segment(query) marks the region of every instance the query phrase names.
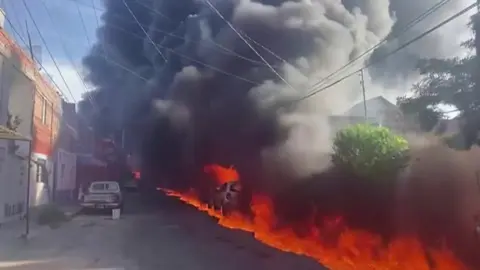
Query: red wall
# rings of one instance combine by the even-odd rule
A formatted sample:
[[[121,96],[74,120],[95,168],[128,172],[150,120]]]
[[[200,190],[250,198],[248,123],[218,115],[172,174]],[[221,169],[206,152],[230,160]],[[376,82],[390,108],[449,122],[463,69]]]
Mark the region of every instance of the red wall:
[[[53,85],[44,78],[28,54],[18,46],[10,36],[2,29],[0,29],[0,52],[5,55],[9,55],[13,53],[19,57],[19,62],[17,68],[23,71],[24,74],[35,82],[34,113],[34,117],[33,146],[33,152],[50,156],[58,133],[61,114],[61,97]],[[42,122],[43,107],[46,107],[46,117]]]

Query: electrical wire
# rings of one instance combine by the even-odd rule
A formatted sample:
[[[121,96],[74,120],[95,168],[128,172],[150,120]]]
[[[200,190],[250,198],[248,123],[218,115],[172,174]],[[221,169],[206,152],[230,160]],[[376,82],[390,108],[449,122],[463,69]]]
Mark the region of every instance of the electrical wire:
[[[31,11],[27,4],[25,0],[22,0],[23,3],[27,12],[35,27],[43,43],[57,70],[62,80],[65,85],[67,90],[71,96],[74,102],[76,102],[75,98],[68,84],[67,83],[65,78],[58,65],[58,64],[53,56],[53,55],[48,46],[45,39],[42,34],[35,20],[32,15]]]
[[[220,73],[237,78],[237,79],[245,81],[255,85],[258,85],[259,83],[240,76],[227,72],[216,67],[212,66],[200,61],[193,58],[177,52],[173,49],[160,45],[156,45],[159,46],[159,47],[179,56],[180,57],[206,67]],[[138,38],[143,38],[143,37],[137,34],[133,33],[132,32],[122,28],[118,28],[118,29]]]
[[[143,3],[137,0],[133,0],[137,3],[136,4],[141,6],[152,11],[158,15],[164,18],[170,22],[175,24],[176,22],[172,19],[155,9],[153,9],[149,7]]]
[[[9,5],[7,8],[7,3],[8,5],[10,1],[2,1],[3,5],[6,10],[6,14],[9,14],[9,11],[12,10],[13,13],[17,13],[15,7],[16,7],[12,2],[11,7]],[[19,29],[19,33],[18,35],[26,36],[26,33],[25,33],[23,28],[21,28]],[[18,16],[15,16],[14,19],[18,26],[22,25],[19,20]]]
[[[311,90],[319,86],[323,83],[354,63],[387,42],[387,41],[398,38],[416,25],[435,12],[446,4],[452,0],[442,0],[421,14],[405,25],[402,30],[398,32],[393,35],[389,35],[376,44],[365,51],[350,61],[316,83],[311,86],[310,89]]]
[[[220,49],[225,51],[232,55],[256,64],[265,65],[266,67],[265,63],[246,57],[228,48],[213,40],[209,40],[211,43]],[[137,4],[145,8],[150,10],[156,14],[166,19],[171,22],[175,23],[176,22],[172,19],[161,13],[155,9],[149,7],[142,3],[137,0],[134,0]],[[185,40],[185,41],[195,43],[203,43],[196,41],[192,40],[158,29],[154,29],[154,31],[160,32],[170,36]],[[275,56],[275,57],[280,58],[283,62],[287,62],[286,61],[266,48],[265,47],[246,35],[246,34],[237,29],[238,32],[242,33],[242,35],[269,52]],[[274,67],[278,68],[278,66],[272,65]]]
[[[79,71],[77,66],[76,66],[72,56],[71,55],[71,54],[67,48],[66,43],[62,36],[56,27],[53,27],[53,29],[56,33],[59,39],[59,40],[64,52],[78,77],[81,81],[85,89],[84,93],[88,91],[88,87]],[[53,26],[55,23],[52,15],[44,0],[42,0],[38,1],[42,4]]]
[[[148,82],[148,80],[137,73],[110,58],[106,56],[107,52],[108,54],[106,46],[102,43],[103,44],[102,49],[103,49],[103,53],[102,57],[108,62],[128,72],[136,77],[141,79],[146,82]],[[88,6],[90,5],[82,4],[85,6],[93,9],[95,16],[96,22],[98,27],[100,26],[99,19],[98,21],[97,9],[95,6],[94,1],[96,0],[92,0],[92,2],[93,6]],[[78,14],[82,17],[81,21],[83,25],[84,31],[87,36],[87,42],[88,40],[88,33],[86,29],[85,21],[81,13]],[[78,11],[79,10],[79,6],[81,2],[76,1],[72,0],[77,6]],[[89,41],[89,46],[91,46],[90,42]]]
[[[157,45],[153,40],[145,29],[139,21],[137,17],[128,5],[126,1],[127,0],[122,0],[124,5],[127,9],[129,12],[146,36],[151,44],[152,44],[158,53],[164,60],[166,62],[168,62],[167,58],[165,56],[160,50]]]
[[[375,61],[370,62],[361,68],[350,73],[331,83],[326,86],[317,89],[304,96],[299,99],[292,101],[295,103],[309,98],[325,90],[334,86],[348,78],[358,73],[367,68],[384,60],[390,56],[400,51],[411,44],[430,34],[431,33],[447,24],[461,16],[477,6],[476,2],[475,4],[470,5],[458,12],[451,16],[445,20],[426,31],[407,42],[403,44],[396,49],[387,54],[382,58]]]
[[[262,60],[278,78],[282,81],[289,87],[296,92],[298,91],[280,75],[256,49],[248,42],[246,38],[241,35],[237,30],[221,13],[210,1],[211,0],[203,0],[230,28],[231,30],[235,32],[240,39]]]
[[[99,108],[97,106],[92,97],[88,92],[88,88],[85,82],[83,77],[78,71],[75,67],[75,65],[73,59],[71,59],[71,63],[85,87],[85,90],[83,94],[87,96],[86,97],[89,101],[93,108],[99,112],[100,112]],[[87,42],[90,47],[92,46],[88,33],[84,18],[82,13],[78,4],[79,3],[75,1],[78,14],[79,14],[80,20],[83,27]],[[62,43],[64,46],[65,53],[68,55],[68,50],[66,50],[65,44],[62,40]],[[49,12],[44,2],[44,6],[48,13],[50,13]],[[53,25],[53,20],[51,15],[49,15]],[[95,13],[95,16],[98,24],[98,19],[97,17]]]
[[[51,74],[49,74],[49,73],[42,64],[40,60],[34,54],[33,57],[32,61],[37,63],[40,67],[43,71],[44,70],[46,75],[52,83],[56,88],[59,93],[65,98],[66,96],[62,89],[59,86],[53,78]],[[11,21],[8,16],[4,16],[7,22],[20,39],[20,40],[25,48],[29,48],[29,44],[26,41],[20,34],[19,32]]]
[[[263,62],[244,56],[232,50],[213,40],[206,40],[198,41],[183,37],[170,32],[155,28],[155,29],[150,30],[156,33],[160,33],[168,36],[183,40],[187,42],[203,45],[210,43],[214,46],[217,47],[218,51],[223,51],[224,53],[252,63],[264,66],[266,66]],[[128,30],[122,27],[117,24],[110,23],[103,26],[104,27],[108,27],[118,29],[122,31],[130,33],[135,34]],[[136,1],[139,5],[155,13],[156,13],[170,21],[174,21],[164,15],[140,2]],[[94,5],[92,6],[73,0],[70,0],[84,6],[93,9],[96,13],[97,11],[104,12],[106,10],[98,8]],[[260,44],[243,34],[247,38],[248,38],[258,45],[262,47],[266,50],[269,50]],[[124,17],[118,14],[112,14],[112,15],[120,18],[125,19]],[[142,24],[143,28],[149,27],[149,26]],[[280,68],[276,65],[272,65],[274,68]],[[136,23],[137,21],[131,20],[132,23]]]
[[[86,23],[85,22],[81,11],[77,1],[73,1],[77,4],[76,5],[77,12],[81,21],[82,26],[86,36],[86,41],[87,39],[88,44],[92,44],[91,43],[90,39],[88,35],[88,31],[86,27]]]
[[[259,83],[235,74],[228,72],[217,67],[213,66],[191,57],[180,53],[173,49],[168,47],[156,44],[155,47],[159,50],[158,48],[161,48],[171,53],[179,56],[180,57],[205,67],[222,74],[233,77],[240,80],[256,85],[260,84]],[[120,27],[114,27],[116,28],[123,31],[140,38],[144,38],[143,37],[124,29]],[[126,69],[116,63],[115,64],[117,65],[124,69]],[[131,11],[130,7],[128,9]],[[154,41],[150,39],[152,42]]]
[[[91,0],[92,5],[95,18],[97,26],[97,29],[100,28],[100,23],[99,21],[97,12],[95,6],[96,8],[95,4],[95,0]],[[78,2],[77,3],[78,5]]]

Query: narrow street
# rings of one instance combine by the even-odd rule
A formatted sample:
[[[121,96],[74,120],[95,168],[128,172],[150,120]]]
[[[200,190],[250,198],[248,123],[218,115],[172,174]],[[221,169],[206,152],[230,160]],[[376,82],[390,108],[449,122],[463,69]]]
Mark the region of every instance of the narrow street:
[[[19,239],[10,243],[0,243],[0,269],[46,269],[50,270],[77,269],[124,269],[128,270],[185,269],[205,270],[226,269],[230,270],[261,269],[271,269],[280,270],[292,269],[319,270],[323,268],[312,260],[281,252],[265,246],[246,233],[226,229],[217,225],[213,219],[168,197],[157,205],[146,208],[138,201],[138,195],[131,194],[124,214],[120,220],[112,220],[106,215],[95,214],[81,215],[57,229],[44,228],[27,242]]]

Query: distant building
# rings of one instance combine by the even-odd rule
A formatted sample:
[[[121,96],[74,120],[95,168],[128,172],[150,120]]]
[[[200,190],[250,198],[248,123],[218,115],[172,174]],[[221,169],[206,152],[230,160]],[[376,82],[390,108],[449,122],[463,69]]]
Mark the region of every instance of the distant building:
[[[80,114],[77,115],[77,123],[78,139],[75,147],[77,155],[76,172],[76,187],[75,192],[78,198],[81,196],[82,192],[84,192],[90,183],[94,181],[108,180],[107,163],[99,157],[97,148],[98,146],[94,131],[85,118]]]
[[[344,114],[330,117],[330,122],[333,133],[349,125],[368,122],[366,123],[387,127],[397,132],[402,133],[408,132],[414,130],[416,126],[412,124],[409,120],[405,118],[401,110],[394,104],[390,102],[382,96],[379,96],[368,100],[367,99],[364,105],[363,101],[358,103],[345,112]],[[365,118],[365,106],[367,110],[366,114],[367,118]]]
[[[31,193],[33,197],[31,206],[35,206],[47,203],[52,199],[54,182],[54,151],[60,128],[60,122],[62,114],[62,99],[60,95],[53,86],[40,73],[36,68],[35,71],[35,85],[33,131],[33,150],[32,154],[34,182]]]
[[[60,123],[60,131],[56,141],[54,155],[54,165],[53,198],[56,202],[67,202],[75,200],[77,197],[75,193],[76,187],[77,162],[76,145],[79,138],[78,133],[78,122],[75,103],[69,103],[62,100],[62,117]]]

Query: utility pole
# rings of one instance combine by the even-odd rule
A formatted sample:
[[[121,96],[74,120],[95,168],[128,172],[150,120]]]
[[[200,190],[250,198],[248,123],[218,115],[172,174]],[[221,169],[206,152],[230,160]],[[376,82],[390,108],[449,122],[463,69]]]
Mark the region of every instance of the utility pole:
[[[365,86],[364,75],[364,71],[362,68],[360,71],[360,75],[361,79],[360,83],[362,87],[363,100],[364,110],[364,114],[365,122],[367,122],[367,113],[366,96]]]
[[[126,150],[125,149],[125,128],[123,128],[122,131],[121,135],[122,149]]]
[[[30,196],[31,180],[32,158],[32,148],[34,137],[33,139],[34,129],[34,114],[35,100],[36,84],[35,80],[33,80],[32,107],[31,118],[30,133],[31,138],[29,144],[29,149],[27,159],[28,164],[27,167],[28,168],[27,173],[27,188],[26,195],[25,218],[26,222],[25,227],[25,232],[24,237],[28,239],[30,228]],[[36,68],[31,38],[28,28],[28,24],[26,20],[26,29],[28,41],[29,50],[31,59],[33,64],[32,68]]]

